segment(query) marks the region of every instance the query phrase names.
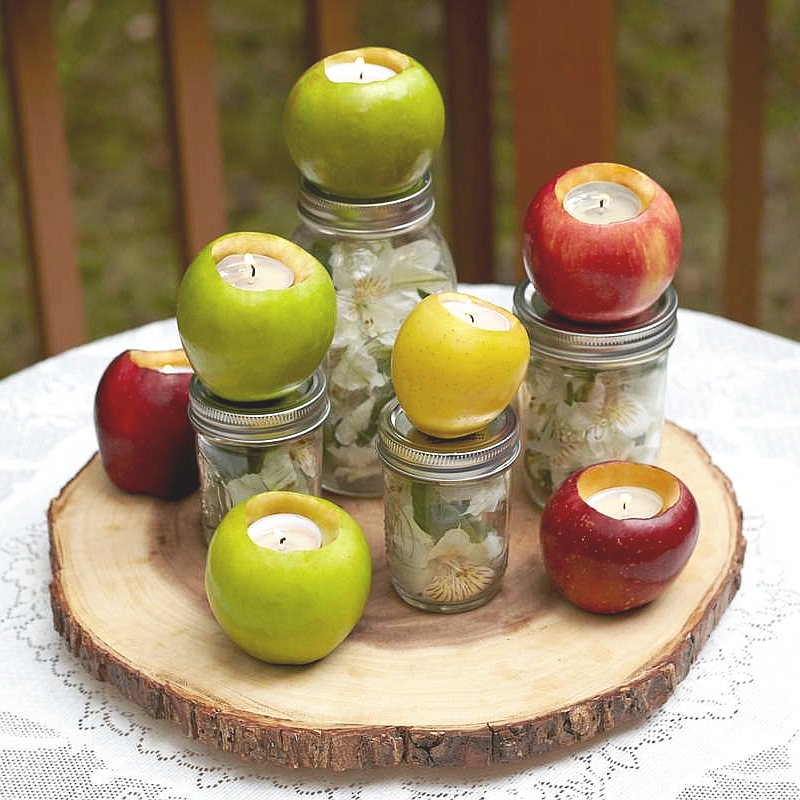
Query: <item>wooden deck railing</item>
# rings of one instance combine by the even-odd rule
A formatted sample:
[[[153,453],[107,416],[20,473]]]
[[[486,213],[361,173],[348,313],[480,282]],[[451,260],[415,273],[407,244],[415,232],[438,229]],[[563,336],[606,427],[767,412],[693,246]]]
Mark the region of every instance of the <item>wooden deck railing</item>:
[[[589,160],[614,160],[615,133],[613,0],[508,0],[511,101],[513,107],[517,221],[520,226],[528,203],[540,186],[559,170]],[[19,174],[42,355],[52,354],[85,341],[86,331],[64,123],[50,0],[0,0]],[[208,240],[226,231],[226,207],[217,109],[213,89],[213,51],[208,0],[154,0],[158,6],[176,190],[176,229],[184,265]],[[493,280],[491,105],[489,29],[490,0],[443,0],[447,61],[452,79],[447,96],[452,230],[459,232],[450,242],[462,281]],[[746,190],[761,183],[766,59],[767,0],[732,0],[729,62],[728,175],[724,314],[756,325],[761,208],[758,194]],[[357,44],[358,0],[306,0],[309,61]]]

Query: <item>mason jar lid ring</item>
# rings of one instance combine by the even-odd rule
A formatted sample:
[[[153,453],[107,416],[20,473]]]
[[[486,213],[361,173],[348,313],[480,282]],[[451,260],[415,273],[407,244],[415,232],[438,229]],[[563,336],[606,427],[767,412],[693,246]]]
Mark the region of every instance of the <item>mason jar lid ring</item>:
[[[424,434],[412,425],[396,398],[386,406],[382,412],[376,445],[379,456],[386,466],[407,477],[431,482],[454,483],[487,478],[502,472],[512,466],[520,451],[517,415],[510,405],[493,421],[480,431],[457,439],[439,439]]]
[[[431,177],[429,171],[421,181],[404,194],[382,199],[372,199],[364,201],[342,198],[326,194],[321,189],[304,178],[301,178],[298,199],[298,212],[302,221],[324,234],[335,236],[344,232],[351,236],[371,237],[378,233],[385,235],[397,235],[428,223],[432,218],[435,208]]]
[[[671,285],[650,308],[630,320],[613,324],[594,325],[573,321],[556,314],[544,301],[527,279],[515,288],[513,311],[528,331],[531,344],[531,354],[544,356],[559,361],[589,367],[611,368],[636,365],[653,359],[672,345],[676,335],[678,299],[675,290]]]
[[[330,403],[323,371],[319,367],[299,388],[274,400],[243,403],[228,400],[211,393],[195,375],[190,381],[188,415],[193,426],[198,433],[220,444],[277,444],[312,432],[324,422],[330,412]]]

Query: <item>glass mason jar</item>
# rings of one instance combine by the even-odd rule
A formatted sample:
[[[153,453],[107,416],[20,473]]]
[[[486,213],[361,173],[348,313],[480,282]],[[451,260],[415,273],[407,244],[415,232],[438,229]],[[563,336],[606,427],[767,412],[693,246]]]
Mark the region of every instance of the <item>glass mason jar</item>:
[[[660,450],[664,418],[668,349],[676,338],[678,297],[671,286],[649,310],[623,323],[608,325],[589,325],[568,320],[552,312],[527,280],[515,288],[514,311],[529,333],[532,348],[529,367],[519,393],[519,409],[524,451],[523,459],[526,487],[535,504],[541,507],[567,476],[579,468],[607,460],[620,460],[654,463]]]
[[[301,182],[298,207],[301,222],[291,238],[312,254],[329,270],[337,292],[337,326],[325,366],[332,409],[324,429],[323,485],[327,490],[348,495],[379,496],[382,490],[381,469],[374,445],[380,412],[394,394],[390,370],[391,352],[398,328],[412,308],[428,294],[455,289],[456,279],[450,250],[433,220],[434,202],[429,174],[421,184],[408,194],[384,200],[357,202],[326,196],[306,181]]]
[[[201,517],[206,541],[210,540],[223,516],[237,503],[264,491],[281,490],[319,495],[321,490],[322,454],[322,425],[330,409],[323,371],[319,368],[300,388],[280,398],[256,403],[237,403],[223,399],[209,392],[195,376],[190,383],[189,416],[197,435],[197,449],[200,478]]]
[[[482,431],[456,439],[435,439],[415,429],[396,400],[386,406],[381,416],[377,450],[383,463],[386,559],[393,587],[408,604],[425,610],[446,613],[470,610],[486,603],[500,588],[508,557],[511,468],[520,451],[517,416],[510,406]]]

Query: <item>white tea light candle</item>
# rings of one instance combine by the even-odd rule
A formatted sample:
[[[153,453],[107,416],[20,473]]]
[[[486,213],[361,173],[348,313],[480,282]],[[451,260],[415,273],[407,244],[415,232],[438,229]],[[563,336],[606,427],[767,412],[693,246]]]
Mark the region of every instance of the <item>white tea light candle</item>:
[[[629,220],[638,216],[642,209],[641,201],[638,195],[627,187],[612,181],[592,181],[578,185],[569,191],[564,198],[563,207],[571,216],[585,223],[601,225]]]
[[[511,327],[511,323],[508,317],[484,305],[457,300],[445,300],[442,304],[448,312],[476,327],[484,330],[501,331],[508,331]]]
[[[645,519],[654,517],[660,512],[663,506],[663,499],[657,492],[643,487],[633,486],[615,486],[600,491],[594,494],[586,500],[587,504],[603,514],[614,519]]]
[[[366,62],[363,57],[359,56],[353,61],[349,62],[330,63],[326,62],[324,70],[327,79],[335,83],[370,83],[385,80],[396,75],[395,70],[382,65]]]
[[[323,540],[321,531],[318,525],[309,518],[300,514],[288,513],[275,513],[260,518],[249,524],[247,530],[248,536],[257,546],[267,548],[281,552],[315,550],[321,548]]]
[[[228,283],[237,288],[249,291],[257,291],[278,290],[288,288],[294,284],[294,272],[285,264],[277,259],[265,255],[249,253],[228,255],[217,263],[216,267],[221,277]]]

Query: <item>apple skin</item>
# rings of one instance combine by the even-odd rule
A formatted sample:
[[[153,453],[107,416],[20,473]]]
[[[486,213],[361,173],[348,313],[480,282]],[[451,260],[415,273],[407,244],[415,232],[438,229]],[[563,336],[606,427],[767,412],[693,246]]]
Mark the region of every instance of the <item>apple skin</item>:
[[[284,137],[292,159],[303,176],[329,194],[352,199],[383,198],[401,194],[423,178],[442,142],[445,120],[444,102],[435,81],[423,66],[408,56],[388,48],[367,47],[334,54],[316,63],[303,73],[291,90],[285,106],[283,123]],[[325,64],[355,60],[359,55],[367,62],[392,67],[398,74],[385,80],[362,84],[331,82],[325,74]]]
[[[569,601],[587,611],[603,614],[615,614],[642,606],[657,598],[677,577],[691,556],[699,534],[699,513],[694,497],[682,481],[663,470],[671,484],[671,496],[660,514],[648,519],[613,519],[590,507],[582,497],[579,488],[582,476],[599,465],[592,465],[574,473],[562,483],[545,505],[540,522],[540,540],[543,563],[552,581]],[[603,466],[618,468],[646,466],[630,464],[620,467],[625,462],[604,462]],[[637,485],[636,479],[619,484]]]
[[[115,357],[104,371],[97,388],[94,401],[94,422],[102,464],[110,480],[119,488],[127,492],[144,494],[168,500],[182,498],[198,487],[198,469],[195,446],[195,434],[188,417],[188,388],[192,373],[183,350],[163,351],[127,350]],[[170,372],[158,371],[166,364],[184,371]]]
[[[297,387],[316,370],[322,361],[332,340],[336,319],[336,297],[332,281],[324,267],[311,255],[294,243],[272,234],[243,232],[227,234],[209,243],[190,264],[180,284],[177,303],[177,322],[184,348],[199,379],[213,393],[231,401],[250,402],[278,397]],[[227,255],[246,252],[263,254],[280,260],[295,272],[295,284],[284,289],[257,292],[243,290],[230,285],[220,277],[215,265]]]
[[[552,309],[563,316],[578,321],[603,324],[630,319],[650,307],[670,284],[678,266],[682,245],[682,228],[677,209],[667,192],[647,175],[624,165],[599,162],[576,167],[555,177],[539,191],[529,206],[524,224],[523,253],[526,272],[539,293]],[[624,185],[638,195],[642,203],[642,210],[634,219],[601,225],[582,222],[567,212],[562,205],[565,196],[574,187],[590,181],[613,181]]]
[[[528,366],[530,344],[526,330],[513,314],[484,300],[460,292],[443,292],[428,296],[415,306],[399,329],[392,352],[391,371],[394,388],[399,402],[414,426],[428,435],[440,438],[454,438],[474,433],[489,424],[512,402]],[[474,303],[502,314],[511,323],[508,331],[499,331],[479,329],[451,314],[442,303],[450,300]]]
[[[343,509],[322,498],[290,492],[265,492],[235,505],[222,520],[209,545],[205,573],[205,590],[214,617],[233,642],[250,655],[273,664],[306,664],[327,656],[347,637],[361,617],[369,595],[371,580],[371,558],[368,545],[359,526]],[[247,526],[256,519],[274,513],[301,514],[313,520],[323,531],[323,547],[317,550],[280,552],[256,545],[247,534]]]

